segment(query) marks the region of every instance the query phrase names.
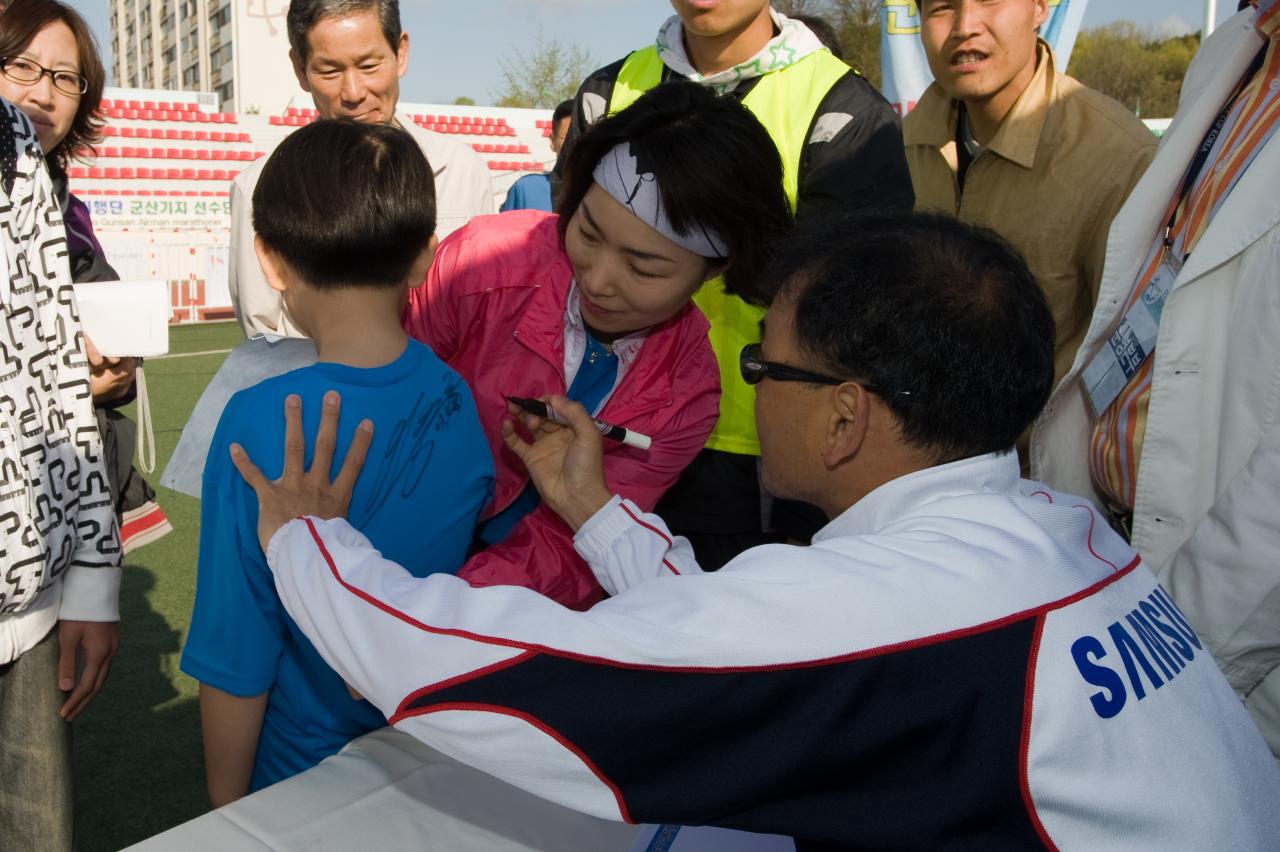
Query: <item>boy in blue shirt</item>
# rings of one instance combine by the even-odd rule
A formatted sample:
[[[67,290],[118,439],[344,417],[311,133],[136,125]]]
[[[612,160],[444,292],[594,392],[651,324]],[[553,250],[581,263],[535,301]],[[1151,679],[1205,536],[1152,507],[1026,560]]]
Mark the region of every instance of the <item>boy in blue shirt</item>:
[[[372,444],[351,504],[351,519],[379,549],[418,576],[461,568],[492,483],[492,461],[467,385],[429,350],[406,336],[399,321],[409,287],[423,282],[435,250],[435,200],[431,169],[413,139],[395,127],[341,120],[317,122],[288,136],[265,165],[253,196],[255,248],[267,278],[316,345],[319,363],[265,381],[232,397],[222,415],[205,464],[196,602],[180,668],[198,680],[209,795],[216,807],[311,767],[355,737],[386,724],[373,705],[355,698],[283,610],[256,536],[257,500],[230,463],[230,445],[240,444],[274,477],[282,471],[283,406],[290,395],[300,397],[305,432],[313,445],[325,394],[337,390],[347,410],[374,421]],[[349,446],[358,423],[345,413],[339,423],[337,447]]]

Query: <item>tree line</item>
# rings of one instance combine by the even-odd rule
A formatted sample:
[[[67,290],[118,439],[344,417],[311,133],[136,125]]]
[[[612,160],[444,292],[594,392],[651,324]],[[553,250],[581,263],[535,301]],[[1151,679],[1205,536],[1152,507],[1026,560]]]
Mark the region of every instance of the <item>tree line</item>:
[[[1088,86],[1114,98],[1136,114],[1151,118],[1171,117],[1175,112],[1182,80],[1201,40],[1198,34],[1166,38],[1124,20],[1080,32],[1067,72]],[[500,91],[492,93],[492,102],[499,106],[549,109],[573,96],[581,80],[599,64],[584,47],[538,35],[527,52],[516,52],[502,62],[504,80]],[[880,50],[881,0],[776,0],[775,7],[788,16],[803,15],[820,17],[829,24],[847,62],[879,88],[881,84]]]

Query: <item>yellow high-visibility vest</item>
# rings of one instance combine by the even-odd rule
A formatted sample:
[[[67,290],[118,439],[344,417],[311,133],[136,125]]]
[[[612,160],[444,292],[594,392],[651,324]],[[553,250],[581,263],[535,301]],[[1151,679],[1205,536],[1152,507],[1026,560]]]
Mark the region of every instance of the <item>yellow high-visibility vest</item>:
[[[798,197],[800,163],[810,129],[822,100],[851,68],[823,49],[783,69],[764,75],[742,101],[770,134],[782,158],[784,191],[794,212]],[[693,298],[711,324],[710,340],[720,368],[722,388],[719,419],[707,443],[707,448],[736,454],[759,455],[759,447],[754,418],[754,388],[742,381],[737,364],[743,346],[759,341],[759,322],[765,311],[725,293],[722,278],[707,282]],[[655,45],[630,54],[620,71],[607,109],[611,115],[624,109],[661,82],[664,67]]]

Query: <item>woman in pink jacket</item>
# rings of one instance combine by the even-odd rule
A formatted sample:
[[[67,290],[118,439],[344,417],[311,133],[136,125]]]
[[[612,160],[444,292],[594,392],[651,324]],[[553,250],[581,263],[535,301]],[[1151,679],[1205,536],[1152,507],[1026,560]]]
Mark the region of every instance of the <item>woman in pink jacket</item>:
[[[648,511],[704,445],[717,417],[720,373],[707,336],[709,324],[690,300],[702,283],[723,275],[727,290],[759,304],[767,295],[753,290],[774,241],[791,223],[777,150],[766,131],[739,102],[684,81],[654,88],[628,109],[593,126],[569,151],[557,215],[526,211],[477,218],[442,242],[425,286],[411,291],[404,324],[412,337],[426,343],[469,383],[495,460],[495,493],[476,536],[481,547],[459,574],[474,585],[523,585],[574,608],[588,608],[604,594],[574,547],[570,529],[542,503],[521,462],[506,448],[501,433],[509,396],[536,397],[559,393],[582,403],[599,418],[653,438],[648,451],[608,442],[604,468],[611,487]]]

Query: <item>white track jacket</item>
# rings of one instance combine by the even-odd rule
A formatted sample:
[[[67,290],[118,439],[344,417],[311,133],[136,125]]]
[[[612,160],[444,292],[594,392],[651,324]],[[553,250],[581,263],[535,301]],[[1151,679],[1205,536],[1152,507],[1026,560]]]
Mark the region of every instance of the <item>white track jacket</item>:
[[[795,836],[799,850],[845,848],[977,848],[1270,849],[1280,835],[1280,769],[1208,652],[1149,570],[1084,500],[1020,481],[1014,456],[985,456],[922,471],[885,484],[828,525],[810,547],[768,546],[749,550],[716,574],[702,574],[686,541],[671,538],[662,520],[617,497],[580,530],[575,543],[612,597],[585,613],[569,611],[523,587],[474,588],[447,574],[418,580],[384,559],[345,521],[296,520],[274,535],[267,554],[286,608],[329,663],[396,726],[448,754],[550,800],[599,817],[650,823],[702,824]]]

